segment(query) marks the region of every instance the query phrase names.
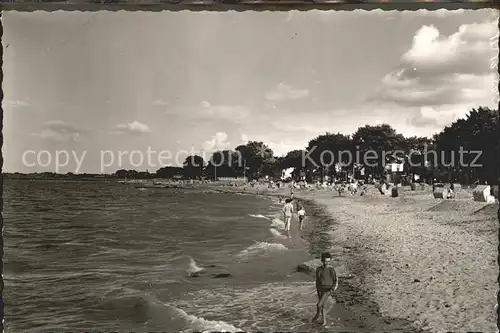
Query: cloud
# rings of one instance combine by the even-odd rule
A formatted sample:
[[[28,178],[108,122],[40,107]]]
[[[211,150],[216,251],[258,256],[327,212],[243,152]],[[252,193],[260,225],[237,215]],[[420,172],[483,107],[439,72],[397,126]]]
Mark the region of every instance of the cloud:
[[[459,27],[459,31],[447,37],[441,36],[439,30],[435,27],[431,25],[422,27],[416,32],[411,49],[406,52],[402,57],[402,61],[405,68],[417,68],[419,72],[412,76],[410,71],[410,77],[420,77],[424,74],[431,75],[445,75],[450,73],[473,74],[479,75],[492,73],[489,60],[493,54],[490,40],[499,30],[493,22],[479,23],[463,25]]]
[[[417,114],[412,117],[408,119],[408,124],[419,128],[424,128],[428,127],[436,130],[440,129],[456,120],[461,116],[465,115],[467,108],[459,108],[452,107],[446,108],[442,108],[438,110],[432,107],[421,107]]]
[[[458,31],[448,36],[442,36],[437,28],[431,25],[422,27],[415,33],[411,47],[401,57],[399,66],[382,78],[380,87],[373,96],[369,96],[368,101],[387,104],[391,104],[397,108],[403,108],[408,115],[408,123],[416,127],[435,126],[444,126],[455,120],[457,116],[465,114],[470,108],[480,106],[494,106],[496,95],[493,88],[498,75],[490,68],[492,57],[496,56],[495,51],[492,47],[490,39],[498,33],[497,22],[488,21],[480,23],[468,24],[460,26]]]
[[[125,134],[127,133],[130,134],[139,135],[151,132],[148,126],[137,121],[134,121],[127,124],[119,124],[113,127],[111,134]]]
[[[82,139],[82,133],[90,130],[81,128],[61,120],[56,120],[50,121],[44,123],[40,132],[38,133],[33,133],[32,135],[41,139],[45,139],[54,141],[63,142],[69,141],[76,142],[80,142]]]
[[[248,141],[253,141],[262,142],[266,145],[271,149],[272,149],[275,156],[281,156],[285,155],[290,151],[298,149],[304,149],[307,145],[310,138],[308,135],[305,135],[305,140],[300,139],[295,136],[291,138],[286,139],[282,139],[283,135],[280,133],[275,133],[269,132],[272,134],[260,135],[262,134],[245,135],[245,143]]]
[[[437,106],[468,103],[478,103],[493,102],[491,88],[495,79],[495,75],[490,67],[490,59],[495,55],[490,44],[490,40],[497,32],[496,24],[488,22],[478,24],[462,25],[457,32],[447,37],[441,36],[439,30],[433,26],[423,26],[415,34],[411,48],[402,55],[400,66],[382,79],[381,86],[371,100],[386,102],[408,107]]]
[[[248,136],[245,134],[241,134],[241,141],[245,144],[249,141],[250,141]]]
[[[295,150],[303,150],[306,145],[307,147],[307,143],[302,143],[286,141],[281,140],[279,141],[264,141],[268,146],[268,147],[272,149],[275,156],[283,156],[287,154],[289,152]]]
[[[228,135],[224,132],[217,132],[212,138],[211,140],[205,141],[202,145],[203,150],[206,152],[211,152],[219,150],[231,149],[232,148],[230,142],[228,142]]]
[[[270,100],[274,102],[279,102],[291,100],[295,100],[303,98],[309,96],[309,91],[307,90],[294,89],[290,86],[281,83],[266,95],[266,99]]]

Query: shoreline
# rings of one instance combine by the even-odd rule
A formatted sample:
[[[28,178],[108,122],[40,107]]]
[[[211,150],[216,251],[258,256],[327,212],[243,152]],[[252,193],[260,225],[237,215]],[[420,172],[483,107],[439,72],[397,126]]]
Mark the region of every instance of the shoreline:
[[[339,225],[337,217],[329,212],[326,206],[313,197],[314,191],[294,193],[294,198],[303,204],[309,217],[312,221],[311,225],[306,222],[304,238],[311,244],[308,250],[311,257],[318,258],[321,252],[328,251],[332,254],[335,267],[339,275],[339,288],[335,295],[336,303],[332,308],[330,315],[338,318],[331,329],[337,329],[359,332],[382,332],[397,331],[413,333],[420,333],[427,332],[406,319],[388,316],[381,313],[380,308],[370,293],[363,287],[369,262],[364,258],[364,254],[354,247],[338,242],[334,234]],[[287,196],[290,189],[286,188],[271,190],[261,190],[253,188],[244,190],[237,187],[210,186],[215,192],[220,193],[272,197]],[[315,283],[310,272],[311,284]]]
[[[494,310],[496,286],[496,251],[497,231],[496,214],[488,215],[489,210],[498,206],[475,202],[467,191],[460,192],[460,200],[435,200],[430,193],[403,192],[399,198],[386,198],[372,190],[365,197],[335,197],[324,192],[315,192],[313,201],[323,206],[329,215],[340,220],[330,236],[340,245],[347,245],[351,247],[346,257],[350,262],[363,261],[360,282],[378,305],[383,315],[398,318],[404,318],[414,323],[416,327],[433,332],[454,331],[495,331],[495,314]]]
[[[339,197],[331,191],[319,190],[296,191],[293,198],[303,202],[309,215],[314,214],[320,228],[316,230],[318,243],[332,244],[331,251],[336,265],[346,268],[354,277],[348,280],[342,279],[339,300],[350,310],[363,315],[359,328],[370,327],[371,331],[391,331],[436,332],[465,330],[470,331],[495,331],[495,314],[497,264],[497,226],[496,215],[499,206],[473,201],[470,190],[461,190],[453,200],[441,200],[433,198],[431,191],[412,191],[402,188],[399,197],[395,198],[380,195],[375,188],[370,188],[363,197],[346,195]],[[268,197],[289,196],[289,189],[243,189],[218,187],[218,192],[270,196]],[[345,317],[344,323],[353,322]]]
[[[307,220],[304,237],[312,243],[313,249],[308,251],[311,256],[329,247],[334,259],[334,265],[353,275],[347,278],[341,276],[338,303],[332,313],[338,310],[340,319],[331,329],[368,332],[391,331],[417,332],[470,331],[495,331],[496,276],[498,272],[497,261],[497,217],[498,203],[493,205],[474,201],[470,190],[458,190],[456,199],[448,200],[434,199],[431,190],[411,191],[407,188],[401,188],[400,196],[396,198],[380,195],[374,187],[370,187],[364,196],[344,194],[340,197],[332,190],[316,189],[296,190],[293,198],[302,202],[313,222],[309,226]],[[290,196],[290,188],[273,189],[263,186],[227,186],[212,183],[193,186],[184,186],[177,188],[204,193],[222,193],[273,198]],[[303,326],[306,331],[312,330],[310,326]]]
[[[427,332],[406,319],[388,316],[381,313],[379,306],[373,298],[370,292],[363,287],[369,265],[363,253],[357,247],[343,244],[336,239],[335,231],[341,223],[328,210],[323,204],[311,198],[302,198],[298,199],[303,201],[319,225],[319,230],[314,230],[308,237],[315,238],[314,231],[319,232],[318,253],[327,250],[332,254],[338,270],[345,270],[345,274],[339,274],[339,289],[336,294],[336,298],[339,308],[333,310],[342,313],[348,313],[352,315],[341,318],[345,326],[341,329],[359,329],[370,332],[389,332],[396,331],[421,333]],[[356,327],[350,323],[356,323]]]

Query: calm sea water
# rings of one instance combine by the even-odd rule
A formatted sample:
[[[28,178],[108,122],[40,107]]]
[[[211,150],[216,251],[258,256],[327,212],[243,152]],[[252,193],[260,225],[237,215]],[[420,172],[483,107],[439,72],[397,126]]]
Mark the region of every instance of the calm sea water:
[[[230,194],[209,194],[194,190],[140,189],[130,185],[99,182],[75,182],[8,180],[5,185],[4,270],[5,290],[4,295],[6,332],[52,332],[93,330],[108,331],[183,331],[292,330],[303,324],[304,319],[312,317],[316,298],[311,278],[294,271],[298,263],[311,259],[306,244],[293,244],[279,235],[281,222],[275,219],[281,207],[274,199]],[[205,269],[199,277],[189,277],[187,273],[200,267]],[[218,273],[230,273],[231,277],[213,278]]]

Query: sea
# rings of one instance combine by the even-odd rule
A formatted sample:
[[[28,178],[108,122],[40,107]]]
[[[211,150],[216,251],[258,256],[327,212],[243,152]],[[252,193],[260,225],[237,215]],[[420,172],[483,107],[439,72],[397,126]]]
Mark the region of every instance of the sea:
[[[276,198],[222,193],[211,193],[197,189],[172,189],[140,187],[136,185],[99,181],[13,180],[7,179],[4,186],[4,273],[5,332],[187,332],[295,331],[315,314],[316,295],[312,276],[296,271],[297,265],[313,258],[307,235],[298,241],[285,238],[280,213],[281,205]]]

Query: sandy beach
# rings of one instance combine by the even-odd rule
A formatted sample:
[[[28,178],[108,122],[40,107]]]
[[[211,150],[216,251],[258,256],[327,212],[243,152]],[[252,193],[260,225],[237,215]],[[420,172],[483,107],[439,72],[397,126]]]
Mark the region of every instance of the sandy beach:
[[[349,285],[359,287],[371,301],[375,302],[380,313],[384,317],[409,320],[414,327],[433,332],[456,331],[474,331],[493,332],[496,328],[494,311],[497,269],[496,263],[497,251],[497,205],[490,205],[473,201],[470,190],[461,190],[453,201],[434,199],[430,191],[412,191],[408,188],[403,188],[398,198],[384,197],[371,185],[365,196],[338,195],[330,190],[298,190],[294,195],[297,199],[310,201],[309,210],[314,206],[335,221],[326,232],[333,246],[331,250],[335,257],[335,263],[353,277],[349,279]],[[247,188],[246,193],[274,195],[289,195],[289,189]],[[237,188],[224,187],[224,191],[237,191]]]

